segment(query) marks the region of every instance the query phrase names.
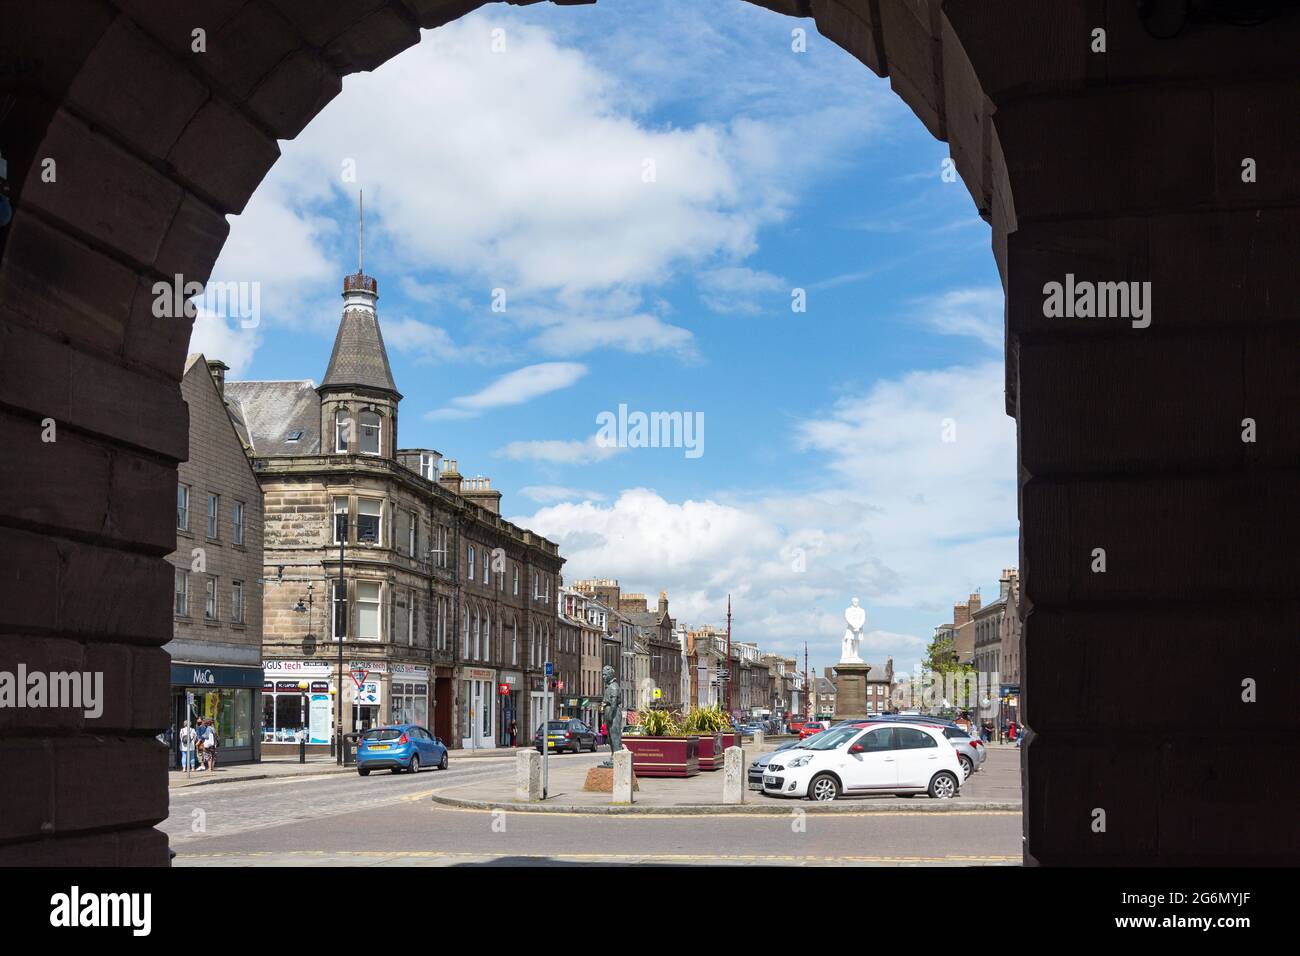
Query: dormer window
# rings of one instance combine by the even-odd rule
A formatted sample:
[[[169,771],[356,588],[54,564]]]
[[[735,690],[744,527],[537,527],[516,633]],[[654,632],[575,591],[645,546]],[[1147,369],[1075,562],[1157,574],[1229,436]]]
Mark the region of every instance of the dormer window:
[[[359,450],[363,454],[379,455],[381,446],[381,420],[379,415],[374,412],[369,411],[360,413],[359,420],[360,443]]]
[[[338,410],[336,414],[336,453],[348,453],[350,448],[350,442],[352,430],[351,420],[346,410]]]

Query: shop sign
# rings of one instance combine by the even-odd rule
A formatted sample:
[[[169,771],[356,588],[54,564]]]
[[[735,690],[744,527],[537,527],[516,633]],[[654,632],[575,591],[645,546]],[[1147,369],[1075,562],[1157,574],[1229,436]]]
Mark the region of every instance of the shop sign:
[[[489,669],[473,668],[464,668],[462,674],[462,679],[485,681],[495,683],[496,676],[495,671]]]
[[[502,683],[498,685],[498,693],[503,696],[511,693],[511,688],[509,683]]]
[[[262,667],[264,672],[268,677],[329,676],[332,671],[331,666],[328,662],[314,661],[264,660]]]
[[[392,667],[392,674],[410,677],[415,677],[427,679],[430,672],[428,666],[413,665],[398,663],[394,663]]]
[[[388,673],[388,664],[383,661],[369,661],[359,660],[348,663],[349,669],[363,669],[375,674],[384,674]]]
[[[264,681],[263,673],[255,667],[238,667],[195,664],[174,664],[170,666],[171,683],[176,686],[227,687],[238,687],[261,688]]]

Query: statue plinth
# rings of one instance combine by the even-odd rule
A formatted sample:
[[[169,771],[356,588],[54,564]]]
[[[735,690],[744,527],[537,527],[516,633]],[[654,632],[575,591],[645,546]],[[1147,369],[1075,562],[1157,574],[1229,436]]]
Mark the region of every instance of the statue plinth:
[[[833,668],[836,675],[835,718],[839,720],[865,718],[868,714],[867,680],[871,665],[867,663],[839,663]]]

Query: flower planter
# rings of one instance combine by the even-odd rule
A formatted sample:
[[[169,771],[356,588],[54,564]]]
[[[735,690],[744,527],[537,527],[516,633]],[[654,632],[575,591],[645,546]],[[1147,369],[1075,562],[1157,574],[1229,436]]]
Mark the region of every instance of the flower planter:
[[[700,771],[699,750],[699,738],[695,736],[672,736],[656,737],[636,735],[625,735],[622,739],[623,745],[633,753],[633,773],[639,777],[688,777],[697,775]]]
[[[723,741],[723,735],[719,733],[698,735],[698,747],[699,769],[703,771],[715,771],[724,769],[725,759]]]
[[[733,746],[741,746],[740,734],[734,730],[721,733],[721,749],[725,755],[725,750]]]

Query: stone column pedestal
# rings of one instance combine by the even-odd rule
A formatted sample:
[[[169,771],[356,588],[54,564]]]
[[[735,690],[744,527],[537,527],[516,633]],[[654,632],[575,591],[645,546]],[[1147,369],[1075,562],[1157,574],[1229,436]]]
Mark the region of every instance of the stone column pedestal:
[[[867,691],[867,677],[871,665],[867,663],[841,663],[834,666],[836,676],[835,715],[836,720],[865,718],[868,714]]]
[[[532,749],[516,753],[516,767],[515,800],[522,802],[539,802],[542,798],[542,759],[539,753]]]

